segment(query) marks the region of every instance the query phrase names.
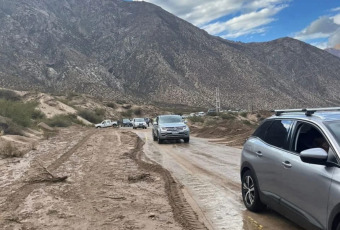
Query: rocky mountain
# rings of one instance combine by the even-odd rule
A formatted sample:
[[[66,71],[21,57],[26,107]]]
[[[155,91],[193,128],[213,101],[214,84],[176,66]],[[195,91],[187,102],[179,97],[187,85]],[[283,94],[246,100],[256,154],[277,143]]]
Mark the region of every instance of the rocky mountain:
[[[340,58],[340,44],[339,46],[338,44],[339,48],[327,48],[324,50]]]
[[[18,89],[35,89],[50,92],[79,92],[109,98],[127,98],[133,100],[173,104],[185,104],[199,106],[210,106],[214,104],[215,87],[220,87],[222,107],[266,109],[284,107],[337,105],[340,101],[340,90],[337,86],[340,80],[340,59],[322,50],[290,38],[285,38],[265,43],[243,43],[233,42],[212,36],[200,29],[178,18],[156,6],[145,2],[126,2],[118,0],[1,0],[0,5],[0,86]]]

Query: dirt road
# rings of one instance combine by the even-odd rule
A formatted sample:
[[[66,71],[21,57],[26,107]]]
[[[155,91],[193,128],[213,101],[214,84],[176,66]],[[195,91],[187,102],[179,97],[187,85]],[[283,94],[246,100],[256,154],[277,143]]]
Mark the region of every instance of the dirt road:
[[[178,212],[174,214],[173,206],[177,203],[168,200],[168,195],[165,189],[166,183],[159,168],[155,167],[148,169],[148,165],[140,166],[134,158],[142,146],[137,136],[130,132],[111,128],[100,130],[73,127],[68,129],[62,129],[57,136],[41,142],[37,150],[30,151],[24,158],[0,159],[0,229],[107,229],[111,230],[136,229],[165,229],[178,230],[187,229],[174,219],[179,218]],[[52,178],[61,178],[65,176],[69,177],[64,181],[57,182]]]
[[[152,140],[151,130],[139,130],[135,132],[147,143],[144,145],[145,161],[155,162],[161,165],[170,171],[177,181],[183,185],[183,191],[188,201],[197,213],[201,221],[203,221],[208,229],[252,230],[262,229],[291,230],[301,229],[288,220],[272,211],[268,210],[260,214],[256,214],[246,211],[242,202],[239,176],[240,158],[241,151],[242,150],[212,143],[205,139],[196,138],[192,137],[189,144],[169,142],[160,145]]]

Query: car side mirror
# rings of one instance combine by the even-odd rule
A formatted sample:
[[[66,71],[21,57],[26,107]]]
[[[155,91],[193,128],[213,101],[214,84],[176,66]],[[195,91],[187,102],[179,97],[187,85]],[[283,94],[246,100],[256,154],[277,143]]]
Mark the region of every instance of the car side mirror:
[[[324,149],[320,148],[311,148],[313,149],[308,149],[301,152],[300,154],[300,158],[303,162],[312,164],[325,165],[325,162],[326,164],[328,158],[328,154]]]

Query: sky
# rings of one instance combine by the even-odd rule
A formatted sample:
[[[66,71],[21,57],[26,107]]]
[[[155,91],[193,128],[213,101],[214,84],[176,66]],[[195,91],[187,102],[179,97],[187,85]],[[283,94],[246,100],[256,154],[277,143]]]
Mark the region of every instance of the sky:
[[[308,43],[322,49],[335,47],[337,44],[340,49],[340,0],[143,0],[159,6],[173,14],[214,35],[230,40],[245,42],[257,42],[268,41],[283,37],[291,37]],[[143,1],[141,0],[132,0],[135,1]]]

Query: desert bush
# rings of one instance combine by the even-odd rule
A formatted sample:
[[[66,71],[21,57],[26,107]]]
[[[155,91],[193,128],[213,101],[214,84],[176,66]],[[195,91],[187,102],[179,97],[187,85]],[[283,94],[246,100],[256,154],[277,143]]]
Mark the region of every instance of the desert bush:
[[[193,123],[199,122],[197,123],[203,123],[204,122],[204,118],[202,117],[196,116],[191,117],[187,118]]]
[[[234,120],[235,118],[235,116],[230,113],[222,113],[219,115],[222,119],[227,120]]]
[[[109,102],[105,105],[108,107],[115,109],[116,108],[116,104],[112,102]]]
[[[95,108],[94,111],[97,116],[104,117],[105,113],[105,109],[99,108]]]
[[[133,113],[133,110],[130,109],[124,112],[121,112],[121,115],[122,117],[131,118]]]
[[[248,120],[243,120],[242,123],[246,125],[252,125],[250,121]]]
[[[207,119],[204,124],[206,126],[215,126],[217,123],[217,121],[212,119]]]
[[[84,125],[81,121],[78,120],[76,115],[74,114],[68,114],[66,115],[56,115],[50,119],[45,120],[45,123],[50,126],[53,127],[68,127],[72,125],[74,123]]]
[[[68,100],[72,100],[74,96],[75,97],[80,95],[74,92],[68,92],[66,97]]]
[[[23,135],[23,127],[13,122],[10,121],[6,124],[8,124],[8,129],[7,127],[4,131],[4,134],[11,135]]]
[[[207,113],[207,116],[215,116],[219,115],[215,112],[211,112]]]
[[[136,108],[138,109],[133,110],[133,113],[137,116],[138,116],[142,115],[142,111],[141,108]]]
[[[8,118],[12,119],[12,121],[22,126],[27,127],[31,125],[32,114],[34,113],[36,105],[38,104],[30,102],[29,103],[25,103],[18,101],[12,101],[1,99],[0,100],[0,115]]]
[[[241,112],[240,115],[241,116],[246,118],[247,116],[247,112]]]
[[[8,90],[0,89],[0,98],[3,99],[13,101],[18,101],[20,100],[20,96],[16,93],[12,91]]]
[[[4,158],[22,157],[23,157],[24,153],[23,151],[19,151],[19,149],[9,142],[7,142],[0,150],[0,155]]]
[[[47,140],[57,135],[57,132],[55,131],[50,131],[44,130],[43,133],[43,137],[46,141]]]
[[[124,100],[117,100],[116,103],[122,105],[128,103]]]
[[[100,116],[98,115],[94,112],[87,110],[83,109],[83,110],[78,111],[78,115],[87,120],[93,123],[98,123],[102,121],[103,120],[103,116]]]
[[[31,115],[32,119],[36,120],[43,119],[45,118],[45,114],[39,110],[38,109],[34,109],[36,110],[33,110],[32,117]]]

